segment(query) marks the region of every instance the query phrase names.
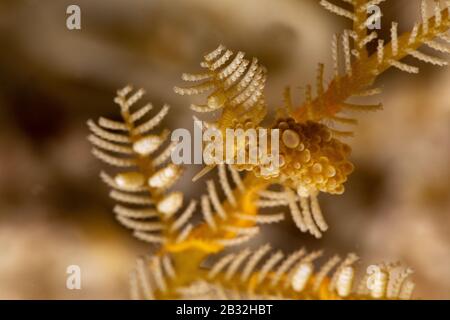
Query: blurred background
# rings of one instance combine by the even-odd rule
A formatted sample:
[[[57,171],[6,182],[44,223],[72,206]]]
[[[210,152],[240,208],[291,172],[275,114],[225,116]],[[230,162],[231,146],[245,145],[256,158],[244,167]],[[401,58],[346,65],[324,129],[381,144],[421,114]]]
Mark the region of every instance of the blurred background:
[[[0,299],[115,299],[128,298],[128,274],[134,265],[136,256],[148,253],[149,247],[135,239],[115,221],[107,189],[97,177],[103,165],[90,154],[85,122],[90,118],[116,115],[118,111],[112,100],[117,89],[128,83],[147,89],[146,98],[158,107],[165,102],[173,107],[165,123],[170,128],[193,128],[188,101],[173,94],[173,86],[180,83],[180,73],[187,71],[196,71],[202,55],[223,43],[231,49],[244,51],[250,56],[256,56],[268,69],[267,99],[272,109],[281,104],[283,87],[290,85],[295,90],[314,80],[317,62],[323,62],[330,68],[330,43],[332,35],[347,27],[346,22],[321,8],[318,0],[76,0],[0,0]],[[383,261],[401,261],[413,268],[417,289],[415,297],[427,299],[450,299],[450,73],[448,69],[436,68],[421,64],[421,74],[414,76],[389,71],[382,79],[384,111],[360,116],[355,138],[347,140],[354,150],[352,159],[357,168],[346,184],[346,193],[341,196],[320,196],[322,207],[330,229],[320,241],[299,233],[289,218],[283,223],[265,228],[261,239],[287,251],[304,246],[309,249],[324,248],[328,254],[354,252],[362,257],[362,266]],[[387,31],[393,18],[399,21],[401,31],[410,29],[418,16],[419,1],[397,0],[384,3],[382,24]],[[82,272],[82,290],[66,290],[66,267],[72,264],[80,265]],[[80,5],[82,30],[66,29],[66,7],[71,4]],[[190,196],[197,196],[204,191],[204,180],[188,188],[195,167],[178,186]]]

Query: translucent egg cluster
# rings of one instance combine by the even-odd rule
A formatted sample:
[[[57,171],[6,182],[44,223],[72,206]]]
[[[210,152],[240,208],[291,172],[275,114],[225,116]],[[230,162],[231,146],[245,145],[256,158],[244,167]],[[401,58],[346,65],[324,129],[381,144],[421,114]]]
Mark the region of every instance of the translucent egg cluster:
[[[274,127],[280,129],[280,170],[278,178],[286,185],[297,190],[298,194],[305,197],[318,191],[334,194],[342,194],[344,191],[343,183],[347,180],[347,176],[353,171],[354,165],[347,160],[352,150],[349,146],[332,137],[332,133],[328,127],[322,124],[310,121],[302,123],[298,123],[292,118],[287,119],[279,119]]]

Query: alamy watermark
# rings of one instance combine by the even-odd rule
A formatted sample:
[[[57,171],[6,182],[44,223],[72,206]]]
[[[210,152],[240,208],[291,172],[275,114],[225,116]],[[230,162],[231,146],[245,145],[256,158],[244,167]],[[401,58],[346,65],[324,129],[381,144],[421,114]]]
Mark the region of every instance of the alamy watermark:
[[[178,143],[172,152],[171,157],[174,164],[201,164],[212,165],[219,164],[256,165],[261,168],[261,175],[269,175],[277,173],[279,169],[279,129],[265,129],[261,128],[237,129],[226,129],[224,133],[217,128],[212,126],[204,126],[202,121],[195,120],[194,123],[194,137],[192,140],[191,133],[186,129],[181,128],[173,131],[171,135],[171,140]]]
[[[76,265],[69,265],[66,270],[66,272],[68,275],[66,281],[66,288],[70,290],[81,290],[81,270],[80,266]]]
[[[69,5],[66,10],[66,14],[70,15],[66,18],[66,25],[67,29],[72,30],[81,30],[81,10],[79,6],[77,5]]]
[[[376,5],[371,5],[367,7],[367,12],[369,16],[366,22],[366,25],[369,30],[380,30],[381,28],[381,21],[382,13],[380,7]]]

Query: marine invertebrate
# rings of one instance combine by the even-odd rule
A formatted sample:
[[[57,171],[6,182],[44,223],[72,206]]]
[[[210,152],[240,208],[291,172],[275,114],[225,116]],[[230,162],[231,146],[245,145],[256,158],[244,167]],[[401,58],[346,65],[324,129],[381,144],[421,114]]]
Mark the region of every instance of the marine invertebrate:
[[[169,254],[158,256],[139,258],[136,267],[131,276],[131,293],[133,298],[155,299],[171,299],[175,298],[190,299],[348,299],[410,299],[415,285],[407,278],[411,273],[410,268],[403,268],[398,264],[382,264],[372,267],[376,270],[370,277],[366,275],[357,280],[356,269],[354,264],[358,259],[356,255],[350,253],[343,259],[338,256],[331,257],[319,268],[315,267],[314,262],[322,255],[322,251],[308,252],[304,249],[297,250],[286,256],[282,251],[272,252],[270,245],[266,244],[254,250],[246,249],[224,255],[215,261],[209,270],[197,270],[196,280],[179,281],[185,277],[181,274],[177,274],[177,261]]]
[[[118,91],[115,101],[120,107],[122,122],[115,121],[101,117],[97,124],[91,120],[87,122],[92,133],[88,138],[93,145],[92,153],[101,160],[112,166],[124,168],[128,171],[119,171],[114,177],[105,172],[101,172],[100,176],[105,183],[111,187],[110,197],[122,204],[114,206],[117,219],[125,226],[133,230],[135,236],[149,242],[159,243],[177,241],[186,236],[192,226],[184,224],[195,209],[196,203],[193,199],[177,217],[177,213],[183,208],[183,194],[179,192],[167,192],[167,190],[182,175],[182,167],[171,164],[164,164],[170,157],[174,144],[170,143],[157,156],[153,155],[163,144],[169,134],[168,129],[156,134],[149,133],[159,124],[169,111],[167,104],[153,117],[147,116],[153,107],[149,104],[136,108],[136,104],[144,94],[144,90],[139,90],[130,95],[132,87],[128,86]]]
[[[385,40],[379,39],[376,31],[368,32],[367,27],[374,18],[367,15],[367,8],[373,5],[377,5],[384,1],[349,0],[345,1],[353,6],[352,12],[323,0],[319,3],[329,11],[354,21],[352,30],[344,30],[342,36],[334,35],[332,42],[332,52],[334,77],[326,89],[324,83],[324,65],[319,63],[316,84],[316,96],[313,96],[312,85],[306,85],[305,101],[298,106],[294,106],[291,100],[289,87],[284,94],[285,105],[278,109],[277,116],[272,127],[284,130],[280,136],[280,171],[269,177],[285,186],[288,186],[297,192],[300,198],[308,198],[315,205],[309,205],[307,200],[303,199],[303,211],[315,210],[317,216],[321,215],[315,199],[319,191],[338,195],[344,191],[344,184],[348,175],[353,171],[353,164],[348,160],[352,149],[339,138],[353,135],[352,131],[337,129],[335,125],[356,125],[357,120],[342,113],[346,112],[374,111],[382,109],[382,104],[370,105],[357,104],[349,102],[350,98],[371,96],[381,93],[380,89],[373,86],[378,76],[392,67],[411,73],[417,73],[419,69],[401,62],[404,57],[410,55],[422,61],[443,67],[448,63],[440,58],[424,54],[418,50],[423,44],[443,53],[450,53],[450,49],[444,44],[449,40],[446,34],[449,24],[448,1],[445,8],[441,9],[439,1],[435,1],[434,16],[428,18],[426,0],[421,3],[422,21],[415,24],[412,31],[399,36],[397,30],[399,25],[394,22],[391,28],[391,41],[385,45]],[[242,98],[238,108],[234,98],[242,96],[248,97],[247,117],[256,121],[246,120],[243,127],[253,127],[261,122],[261,112],[255,106],[265,109],[263,93],[265,78],[261,75],[266,68],[254,66],[243,76],[248,64],[241,52],[227,65],[233,53],[221,45],[217,49],[206,55],[201,65],[210,68],[210,76],[214,79],[183,89],[175,86],[175,92],[182,94],[200,94],[206,91],[197,88],[216,89],[207,97],[207,101],[213,100],[220,93],[221,99],[220,108],[224,110],[215,123],[222,131],[224,125],[234,128],[242,108]],[[258,165],[234,166],[239,170],[249,170],[259,177],[262,167]],[[205,78],[199,74],[189,76],[183,75],[183,79],[201,81]],[[368,45],[377,40],[377,51],[369,55]],[[233,80],[225,91],[221,81],[229,77]],[[229,70],[239,70],[236,76],[229,74]],[[203,108],[202,112],[217,110],[216,108]],[[210,167],[200,173],[200,176],[208,172]]]
[[[204,73],[196,74],[190,74],[184,73],[181,78],[188,82],[196,82],[197,84],[186,87],[175,87],[174,91],[181,95],[197,95],[212,91],[208,96],[205,104],[201,105],[191,104],[191,109],[201,113],[222,110],[222,115],[214,125],[223,131],[227,128],[237,128],[239,125],[247,128],[257,126],[263,119],[266,114],[267,109],[263,92],[266,80],[266,69],[258,63],[257,58],[245,59],[245,54],[240,51],[234,55],[233,61],[229,61],[233,56],[233,52],[220,44],[218,48],[206,55],[200,65],[208,70]]]
[[[448,42],[446,32],[450,26],[449,7],[441,10],[437,2],[434,17],[426,17],[426,6],[422,4],[422,23],[417,23],[411,32],[398,36],[396,23],[391,28],[391,42],[385,45],[375,32],[368,33],[366,27],[368,23],[367,7],[384,1],[348,0],[355,10],[351,12],[321,0],[322,7],[353,21],[353,29],[345,31],[342,37],[333,36],[334,77],[326,90],[324,84],[324,66],[319,64],[315,98],[309,85],[306,90],[306,100],[297,107],[291,102],[289,88],[285,93],[285,102],[268,128],[280,129],[280,169],[268,175],[261,175],[263,168],[260,164],[242,165],[228,165],[219,162],[209,166],[199,174],[198,179],[217,166],[219,184],[225,197],[222,201],[213,180],[206,180],[206,192],[199,201],[192,200],[183,211],[183,193],[168,190],[181,174],[182,169],[174,164],[162,165],[170,156],[172,143],[157,157],[152,156],[168,135],[167,130],[155,135],[149,133],[162,119],[169,109],[165,106],[155,117],[143,122],[139,122],[150,109],[148,105],[130,113],[131,108],[144,93],[140,90],[129,98],[130,86],[120,90],[116,99],[120,107],[123,123],[100,118],[98,124],[87,122],[93,134],[89,139],[94,145],[93,154],[109,164],[120,167],[134,167],[134,171],[118,173],[114,178],[102,173],[103,180],[114,189],[111,194],[114,199],[134,206],[114,208],[119,220],[139,238],[159,245],[156,253],[147,259],[139,259],[132,281],[133,296],[149,298],[179,298],[212,297],[235,298],[362,299],[369,298],[406,299],[411,297],[413,285],[407,278],[411,272],[410,268],[396,273],[397,264],[383,264],[372,267],[373,274],[364,276],[356,287],[355,254],[350,254],[344,259],[333,257],[316,270],[313,262],[321,253],[300,250],[285,258],[283,252],[276,252],[269,256],[270,246],[264,246],[254,251],[248,248],[222,256],[207,270],[201,267],[207,258],[221,253],[226,247],[244,243],[259,232],[259,223],[276,223],[284,218],[282,212],[263,216],[258,208],[287,206],[298,229],[319,238],[328,227],[319,207],[317,196],[319,192],[338,194],[344,193],[344,183],[354,167],[349,160],[351,148],[340,139],[353,133],[334,128],[334,124],[357,124],[355,119],[340,115],[344,110],[363,111],[379,110],[382,105],[358,105],[347,102],[351,97],[376,95],[381,90],[372,87],[378,76],[392,66],[408,72],[417,72],[416,68],[399,61],[407,55],[438,65],[446,65],[445,61],[416,51],[423,43],[441,52],[450,52],[449,48],[433,39],[437,37]],[[175,87],[175,92],[184,95],[201,94],[211,91],[203,105],[192,104],[191,108],[198,112],[222,111],[219,117],[208,125],[222,132],[228,129],[251,128],[265,128],[262,124],[267,108],[264,98],[266,71],[254,58],[250,61],[239,51],[228,65],[233,53],[222,45],[205,56],[201,66],[207,69],[203,74],[182,74],[183,81],[201,82],[186,88]],[[198,201],[203,220],[195,224],[190,222]],[[342,43],[345,73],[341,75],[338,43]],[[378,50],[370,55],[367,45],[378,38]]]

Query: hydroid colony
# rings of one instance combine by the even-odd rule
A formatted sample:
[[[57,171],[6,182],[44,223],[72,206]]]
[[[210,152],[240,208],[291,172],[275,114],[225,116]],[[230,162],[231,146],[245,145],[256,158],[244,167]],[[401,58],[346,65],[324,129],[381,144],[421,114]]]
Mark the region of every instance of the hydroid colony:
[[[302,249],[286,255],[280,251],[273,251],[269,244],[254,249],[228,250],[232,246],[241,245],[259,233],[259,225],[279,222],[285,218],[283,213],[261,214],[259,208],[288,207],[294,222],[299,229],[318,238],[328,229],[316,196],[320,193],[343,194],[345,181],[354,168],[349,159],[351,148],[340,139],[352,135],[352,131],[337,127],[357,124],[357,120],[348,114],[357,111],[373,111],[381,109],[381,105],[362,105],[350,103],[350,98],[373,96],[381,92],[374,84],[378,76],[391,67],[410,73],[417,73],[420,69],[400,61],[407,56],[442,67],[448,62],[417,50],[423,45],[444,53],[450,53],[448,31],[450,24],[449,1],[435,3],[432,16],[428,17],[427,1],[422,2],[422,20],[409,32],[398,36],[398,23],[391,24],[391,40],[386,43],[366,27],[375,19],[367,15],[367,8],[385,0],[344,0],[354,8],[350,11],[323,0],[319,2],[325,9],[353,21],[353,28],[332,37],[332,48],[334,78],[324,86],[324,64],[319,64],[315,88],[306,86],[306,99],[298,106],[291,101],[289,89],[284,92],[284,105],[279,108],[269,128],[280,128],[280,171],[270,175],[261,175],[261,165],[210,165],[199,173],[197,180],[211,170],[218,170],[219,187],[211,180],[206,180],[206,193],[198,200],[186,200],[182,192],[169,189],[182,174],[183,168],[169,162],[175,143],[163,144],[169,134],[169,130],[153,133],[170,109],[166,105],[153,117],[147,116],[152,108],[151,103],[137,108],[137,102],[143,97],[143,90],[133,91],[130,85],[119,91],[115,100],[119,106],[123,121],[119,122],[100,118],[97,124],[89,120],[94,155],[109,164],[124,169],[113,177],[102,171],[101,177],[112,189],[110,196],[119,203],[114,209],[117,219],[138,238],[158,246],[152,256],[138,259],[131,283],[133,297],[154,299],[197,298],[354,299],[410,299],[415,285],[408,279],[412,271],[395,264],[379,264],[357,280],[354,264],[358,257],[352,253],[344,258],[335,255],[319,268],[313,263],[323,252],[307,252]],[[229,128],[267,128],[262,125],[267,109],[264,94],[267,71],[256,58],[246,59],[243,52],[233,53],[222,45],[205,56],[201,64],[205,71],[198,74],[183,74],[182,79],[192,84],[186,87],[175,87],[175,92],[182,95],[200,95],[209,93],[203,105],[191,105],[192,110],[199,113],[221,111],[220,116],[208,125],[223,131]],[[203,217],[202,222],[194,224],[191,218],[198,210]],[[376,43],[375,53],[369,53],[368,45]],[[204,266],[207,258],[216,261],[210,266]],[[225,196],[221,200],[218,187]]]

